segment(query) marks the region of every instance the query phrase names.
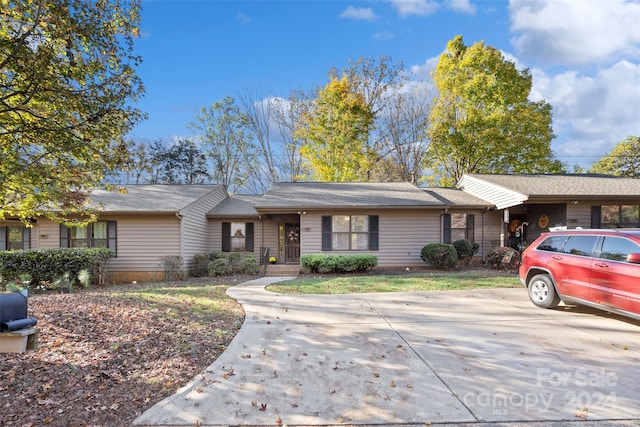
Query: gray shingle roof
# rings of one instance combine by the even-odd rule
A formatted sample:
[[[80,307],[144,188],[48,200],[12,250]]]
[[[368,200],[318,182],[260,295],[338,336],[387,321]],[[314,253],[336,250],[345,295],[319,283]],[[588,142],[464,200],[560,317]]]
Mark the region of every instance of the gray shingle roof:
[[[231,195],[213,208],[206,216],[210,218],[221,217],[225,218],[240,217],[258,217],[259,215],[253,206],[264,196],[260,195]]]
[[[494,206],[491,203],[467,193],[459,189],[451,188],[439,188],[431,187],[422,189],[427,193],[441,200],[444,205],[455,207],[476,207],[481,208]]]
[[[95,188],[89,198],[91,206],[104,204],[104,212],[162,212],[166,213],[177,212],[211,192],[223,186],[217,185],[123,185],[119,187],[126,188],[126,193]]]
[[[505,175],[472,174],[468,176],[491,183],[528,196],[539,196],[594,197],[640,196],[640,179],[624,178],[605,175],[579,174],[521,175]]]
[[[409,207],[417,207],[442,206],[441,200],[408,183],[335,183],[300,182],[296,183],[274,183],[264,196],[256,202],[256,210],[285,208],[306,209],[336,207],[374,207],[378,208]]]

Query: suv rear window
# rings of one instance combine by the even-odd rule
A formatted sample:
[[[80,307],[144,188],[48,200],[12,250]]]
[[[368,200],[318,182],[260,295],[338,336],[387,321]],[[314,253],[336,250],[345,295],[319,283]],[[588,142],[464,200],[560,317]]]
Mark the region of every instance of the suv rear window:
[[[552,252],[560,252],[562,249],[565,239],[566,241],[566,236],[559,235],[561,236],[555,235],[557,236],[549,236],[544,240],[537,246],[537,250],[547,251]]]
[[[563,253],[575,255],[586,256],[591,256],[595,242],[596,242],[597,236],[583,235],[570,235],[567,240],[562,251]]]

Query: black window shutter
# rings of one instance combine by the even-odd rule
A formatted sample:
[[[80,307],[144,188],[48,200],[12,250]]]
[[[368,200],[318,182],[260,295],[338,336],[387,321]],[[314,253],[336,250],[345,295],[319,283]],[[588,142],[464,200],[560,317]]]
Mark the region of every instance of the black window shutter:
[[[115,253],[117,253],[117,222],[115,221],[108,221],[107,225],[108,229],[107,231],[108,243],[108,248]]]
[[[322,216],[322,251],[330,251],[332,247],[332,217],[330,216]]]
[[[0,250],[6,250],[8,246],[8,240],[7,236],[8,234],[7,227],[0,227]]]
[[[369,215],[369,250],[379,250],[379,217],[376,215]]]
[[[230,252],[231,246],[231,240],[230,242],[231,234],[231,223],[227,222],[223,222],[222,225],[222,251],[226,252]]]
[[[592,206],[591,209],[591,228],[596,229],[602,228],[601,227],[601,206]]]
[[[245,250],[248,252],[253,252],[254,250],[254,223],[250,222],[249,222],[245,224],[245,231],[246,235],[245,240]]]
[[[66,248],[70,247],[69,236],[69,228],[63,225],[60,225],[60,247],[62,247]]]
[[[451,215],[447,213],[443,215],[443,243],[451,243]]]
[[[30,243],[31,229],[27,227],[24,227],[22,231],[22,244],[23,250],[26,250],[30,249]]]
[[[466,239],[472,242],[474,242],[474,231],[475,227],[474,220],[474,215],[472,214],[467,214],[466,231]]]

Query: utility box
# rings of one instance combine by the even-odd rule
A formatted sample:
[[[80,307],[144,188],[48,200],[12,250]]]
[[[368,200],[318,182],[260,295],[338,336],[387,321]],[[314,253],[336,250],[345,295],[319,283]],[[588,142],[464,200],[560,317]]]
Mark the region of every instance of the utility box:
[[[16,320],[27,318],[27,298],[20,293],[16,292],[10,293],[0,293],[0,324],[2,324]]]
[[[27,317],[27,298],[23,295],[19,293],[2,293],[0,296],[0,353],[22,353],[30,349],[38,349],[38,342],[39,328],[34,327],[37,323],[36,319],[31,317]]]

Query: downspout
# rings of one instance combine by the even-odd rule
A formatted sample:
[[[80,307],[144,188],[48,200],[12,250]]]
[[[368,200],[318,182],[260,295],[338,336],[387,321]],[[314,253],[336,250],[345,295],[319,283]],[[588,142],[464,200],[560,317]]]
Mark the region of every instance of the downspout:
[[[183,257],[183,238],[182,221],[183,217],[178,210],[175,214],[179,221],[179,254],[181,261],[180,266],[181,264],[181,269],[184,269],[184,263],[185,261]]]
[[[482,230],[481,234],[482,250],[482,262],[484,266],[485,260],[486,253],[485,240],[485,215],[488,210],[488,208],[482,211]]]
[[[264,219],[262,215],[259,215],[259,217],[261,228],[261,239],[259,249],[260,252],[259,257],[259,261],[261,258],[264,264],[263,269],[263,276],[267,275],[266,274],[267,267],[268,263],[268,259],[265,255],[264,236]]]

